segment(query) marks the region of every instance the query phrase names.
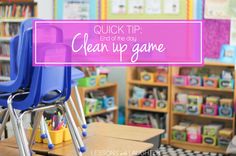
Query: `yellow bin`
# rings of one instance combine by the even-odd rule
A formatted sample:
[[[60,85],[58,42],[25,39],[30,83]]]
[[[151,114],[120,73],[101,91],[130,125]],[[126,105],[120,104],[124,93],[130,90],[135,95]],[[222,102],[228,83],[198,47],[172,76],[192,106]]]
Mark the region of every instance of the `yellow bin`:
[[[63,139],[64,142],[72,140],[71,139],[71,135],[69,129],[70,128],[64,128]]]
[[[36,131],[35,142],[38,143],[42,143],[43,142],[43,138],[42,140],[41,137],[40,129],[37,129]],[[32,128],[29,128],[30,136],[32,133]]]
[[[57,131],[51,130],[49,130],[49,132],[52,142],[54,145],[59,144],[63,142],[63,135],[64,129],[60,129],[62,130],[55,130]],[[45,140],[44,138],[43,143],[48,143],[46,138]]]

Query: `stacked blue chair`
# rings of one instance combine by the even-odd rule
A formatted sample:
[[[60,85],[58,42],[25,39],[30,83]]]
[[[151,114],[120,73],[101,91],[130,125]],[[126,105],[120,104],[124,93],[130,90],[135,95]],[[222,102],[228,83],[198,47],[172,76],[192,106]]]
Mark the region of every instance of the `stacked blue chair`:
[[[85,150],[84,146],[79,134],[76,126],[72,118],[70,111],[66,102],[70,95],[71,83],[71,67],[32,67],[32,64],[29,63],[31,59],[32,47],[31,48],[32,40],[32,30],[28,30],[24,32],[22,41],[25,44],[19,43],[20,47],[25,50],[20,56],[15,58],[31,58],[28,60],[24,60],[23,62],[17,63],[21,68],[25,69],[29,69],[26,73],[19,70],[17,75],[15,75],[16,82],[21,82],[19,86],[12,89],[12,88],[7,91],[3,89],[3,92],[12,93],[10,96],[5,94],[1,96],[0,101],[1,106],[7,107],[10,114],[12,123],[19,147],[21,155],[30,155],[30,151],[28,142],[26,138],[22,122],[22,117],[27,113],[36,111],[37,113],[32,136],[30,141],[32,142],[34,136],[35,128],[39,123],[42,116],[44,110],[52,108],[57,107],[65,111],[68,122],[69,127],[75,147],[76,151],[78,155]],[[25,87],[26,82],[31,82],[30,85]],[[22,110],[18,115],[15,110]],[[48,45],[49,46],[55,46],[58,44]],[[23,91],[19,91],[20,88]],[[26,90],[30,90],[27,93]]]

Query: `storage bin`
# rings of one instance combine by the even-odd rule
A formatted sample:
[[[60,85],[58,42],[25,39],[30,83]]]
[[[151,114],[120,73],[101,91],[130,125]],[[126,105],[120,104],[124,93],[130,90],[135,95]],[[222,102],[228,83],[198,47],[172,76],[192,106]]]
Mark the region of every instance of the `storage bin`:
[[[216,116],[218,113],[218,105],[214,104],[212,105],[204,104],[203,107],[203,114],[208,115]]]
[[[207,145],[216,146],[216,142],[217,142],[216,136],[213,136],[203,135],[203,144]]]
[[[183,76],[177,75],[178,76],[174,76],[173,83],[177,86],[187,86],[187,76]]]
[[[38,143],[42,143],[43,141],[43,139],[41,137],[41,132],[39,128],[36,130],[35,138],[35,142]],[[32,128],[29,128],[29,132],[31,136],[32,133]]]
[[[87,77],[79,79],[78,82],[78,86],[85,87],[89,87],[96,86],[97,81],[97,77],[95,76],[90,76],[92,77]]]
[[[202,81],[201,77],[197,76],[188,76],[187,79],[187,84],[190,86],[201,86],[202,85]]]
[[[151,82],[149,83],[154,82],[154,73],[148,72],[142,72],[141,71],[140,76],[141,81],[149,82]]]
[[[176,112],[185,113],[186,111],[186,104],[176,103],[174,103],[174,111]]]
[[[177,125],[173,127],[172,128],[172,139],[175,140],[182,141],[186,141],[187,140],[186,127],[181,126]]]
[[[63,142],[63,138],[64,130],[63,128],[59,130],[50,130],[49,128],[49,133],[53,144],[55,145],[59,144]],[[44,138],[43,143],[48,143],[47,139],[45,139]]]
[[[65,127],[67,128],[62,129],[64,130],[63,133],[63,140],[64,142],[69,141],[72,139],[71,136],[69,129],[70,128]]]
[[[202,143],[202,136],[203,135],[199,134],[188,133],[187,136],[187,141],[191,143]]]
[[[167,101],[163,100],[156,100],[158,110],[159,109],[163,109],[167,108]]]
[[[214,78],[212,78],[204,77],[203,86],[206,87],[217,88],[218,86],[218,79]]]
[[[106,109],[113,108],[115,104],[115,98],[112,96],[110,96],[103,99],[103,108]]]
[[[229,106],[220,106],[219,109],[219,116],[228,117],[232,117],[233,115],[233,108]]]
[[[85,98],[85,107],[84,105],[85,109],[85,114],[88,115],[92,113],[95,113],[96,111],[97,103],[97,99],[95,99]]]
[[[129,106],[135,107],[139,107],[139,100],[134,98],[130,98],[128,101]]]
[[[220,79],[219,82],[219,87],[223,89],[233,89],[234,87],[234,80],[228,80]]]
[[[156,108],[156,100],[154,99],[147,99],[144,98],[140,99],[140,106],[144,108]]]
[[[106,84],[107,83],[107,79],[106,75],[101,75],[97,76],[97,86],[101,86]]]
[[[163,83],[168,83],[168,74],[164,73],[157,73],[156,76],[156,82]]]

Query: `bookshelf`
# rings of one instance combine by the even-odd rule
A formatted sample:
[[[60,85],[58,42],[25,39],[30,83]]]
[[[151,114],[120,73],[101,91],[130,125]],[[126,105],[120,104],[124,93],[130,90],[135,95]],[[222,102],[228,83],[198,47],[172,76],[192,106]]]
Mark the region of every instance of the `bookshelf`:
[[[85,112],[85,117],[88,122],[89,117],[90,118],[92,118],[105,115],[111,113],[113,114],[113,118],[112,122],[115,123],[119,122],[118,121],[118,90],[117,85],[116,83],[112,83],[108,82],[103,85],[90,87],[82,87],[78,86],[78,88],[82,103],[85,110],[85,102],[86,94],[87,94],[92,91],[97,91],[99,90],[104,92],[107,96],[111,96],[114,97],[114,106],[106,109],[102,109],[102,110],[87,114]],[[75,101],[75,91],[73,87],[71,95],[74,101]],[[76,117],[73,111],[72,110],[72,114],[76,119]],[[76,124],[79,125],[79,124],[76,120]],[[76,107],[78,110],[77,104]]]
[[[171,96],[171,100],[170,131],[170,144],[175,147],[187,149],[192,150],[207,152],[225,153],[226,148],[215,145],[216,146],[199,143],[192,143],[185,141],[174,140],[172,136],[173,131],[172,127],[178,124],[183,121],[189,121],[197,124],[208,125],[214,123],[218,123],[223,124],[225,128],[229,128],[233,130],[233,135],[235,135],[235,113],[233,113],[232,117],[227,117],[216,115],[209,115],[203,114],[203,109],[200,114],[192,115],[194,114],[189,114],[185,112],[176,112],[174,109],[174,104],[176,101],[176,94],[181,93],[193,95],[214,96],[218,96],[222,98],[227,98],[232,99],[234,102],[236,99],[235,84],[233,89],[218,88],[220,87],[214,88],[203,86],[177,86],[172,82]],[[227,64],[219,62],[205,62],[204,67],[192,67],[192,69],[197,70],[201,68],[205,68],[209,70],[211,74],[217,74],[221,73],[221,71],[226,69],[231,71],[233,74],[233,78],[235,82],[236,78],[234,71],[234,64]],[[182,67],[172,67],[172,81],[174,81],[174,76],[179,75]]]
[[[154,115],[154,116],[157,114],[161,114],[165,116],[165,125],[166,133],[164,137],[162,139],[162,143],[168,144],[169,142],[169,123],[170,105],[170,88],[171,69],[170,67],[166,67],[167,71],[166,76],[167,81],[165,82],[155,82],[155,80],[151,82],[149,81],[145,81],[141,80],[141,74],[140,76],[141,71],[147,71],[151,73],[154,73],[154,77],[156,77],[155,73],[157,73],[157,68],[155,67],[129,67],[127,68],[126,77],[126,103],[125,112],[126,114],[125,121],[128,126],[129,122],[129,118],[132,113],[137,112],[146,113],[150,113]],[[155,88],[160,89],[158,88],[163,88],[167,90],[166,95],[167,99],[166,100],[166,107],[162,108],[154,107],[156,108],[150,107],[151,108],[141,106],[140,99],[138,99],[138,105],[133,106],[132,104],[131,106],[129,101],[132,97],[133,91],[133,87],[136,86],[143,88]],[[155,118],[154,118],[154,120],[159,120]]]
[[[33,2],[33,0],[2,0],[0,3],[0,19],[1,17],[0,24],[0,81],[5,81],[9,80],[10,72],[10,63],[9,65],[10,59],[10,49],[9,44],[11,37],[15,36],[19,31],[20,23],[24,20],[31,17],[37,17],[37,3]]]

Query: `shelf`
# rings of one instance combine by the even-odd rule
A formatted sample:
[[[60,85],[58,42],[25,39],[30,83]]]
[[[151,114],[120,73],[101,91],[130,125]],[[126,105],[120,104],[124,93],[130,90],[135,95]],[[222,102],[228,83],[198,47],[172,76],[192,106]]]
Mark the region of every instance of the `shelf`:
[[[99,115],[111,112],[118,110],[118,108],[116,105],[115,107],[105,110],[103,110],[98,112],[92,113],[88,115],[85,115],[85,117],[90,117]]]
[[[163,83],[153,82],[153,83],[141,81],[139,80],[129,80],[128,83],[138,85],[154,86],[159,86],[168,87],[168,83]]]
[[[162,144],[168,144],[168,142],[167,138],[162,138],[161,141]]]
[[[0,61],[10,61],[10,57],[8,56],[0,56]]]
[[[206,87],[198,86],[200,87],[196,86],[175,86],[182,89],[189,89],[198,90],[209,91],[224,92],[229,92],[233,93],[235,91],[232,89],[228,89],[214,88]]]
[[[0,76],[0,80],[5,81],[11,80],[10,79],[10,77],[2,76]]]
[[[167,110],[165,109],[158,109],[148,108],[144,108],[134,107],[128,106],[130,107],[126,107],[131,110],[144,111],[152,112],[163,113],[167,113]]]
[[[212,61],[207,61],[203,64],[206,66],[210,66],[223,67],[232,67],[232,68],[236,65],[232,64],[219,62],[214,61],[210,62]]]
[[[18,22],[16,23],[24,21],[26,18],[3,18],[2,17],[1,22]]]
[[[0,41],[5,41],[9,42],[11,39],[11,37],[1,37],[0,35]]]
[[[173,112],[174,115],[189,116],[193,117],[197,117],[198,119],[198,117],[203,118],[213,119],[218,120],[223,120],[232,121],[235,119],[232,117],[225,117],[217,116],[203,115],[205,114],[195,115],[187,114],[185,113]]]
[[[78,86],[78,88],[86,92],[94,90],[97,90],[106,88],[113,87],[117,85],[116,83],[107,83],[104,85],[100,86],[86,87],[82,87]]]
[[[175,147],[182,148],[190,150],[198,151],[207,152],[221,153],[225,153],[226,152],[226,148],[219,147],[217,146],[213,146],[201,144],[193,143],[185,142],[173,140],[171,140],[171,145]]]

